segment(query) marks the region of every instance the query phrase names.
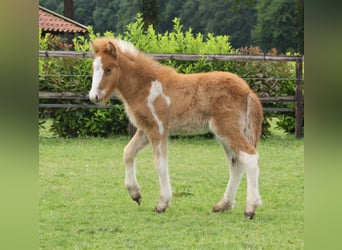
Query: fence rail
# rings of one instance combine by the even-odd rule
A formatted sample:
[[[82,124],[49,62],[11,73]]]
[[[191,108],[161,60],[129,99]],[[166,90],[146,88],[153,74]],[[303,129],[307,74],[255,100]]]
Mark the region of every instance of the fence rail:
[[[71,92],[62,92],[58,93],[52,92],[39,92],[39,99],[54,100],[89,100],[88,94],[75,93]],[[59,104],[53,103],[40,103],[38,107],[45,108],[113,108],[115,105],[106,105],[86,104],[88,103],[80,104],[71,104],[73,103],[67,104],[63,103]],[[281,103],[295,103],[295,96],[285,96],[283,97],[260,97],[261,103],[274,103],[272,104]],[[282,108],[278,107],[272,108],[268,108],[264,107],[263,110],[266,112],[288,112],[295,113],[295,108]],[[111,100],[119,102],[121,101],[116,97],[112,97]]]
[[[271,55],[239,55],[231,54],[227,55],[211,54],[197,55],[199,54],[171,54],[165,53],[161,54],[151,53],[146,54],[150,56],[156,60],[167,60],[190,61],[196,61],[202,58],[205,58],[210,61],[271,61],[296,61],[301,60],[299,61],[304,61],[304,56],[293,56]],[[93,58],[94,53],[90,52],[66,51],[51,51],[39,50],[39,57],[61,57],[84,58]]]
[[[271,108],[265,107],[263,108],[265,112],[294,112],[296,117],[295,133],[297,138],[303,138],[303,123],[304,119],[303,115],[304,109],[304,99],[302,91],[303,75],[303,68],[304,56],[287,56],[265,55],[206,55],[184,54],[147,54],[156,60],[167,60],[190,61],[195,61],[204,58],[210,61],[248,61],[289,62],[295,62],[296,72],[296,91],[295,96],[281,97],[261,97],[260,99],[262,103],[295,103],[295,108],[283,108],[277,107]],[[39,57],[57,57],[80,58],[91,58],[95,55],[91,52],[63,51],[51,51],[39,50]],[[62,93],[43,92],[39,92],[39,99],[58,99],[81,100],[88,99],[88,96],[83,94],[66,92]],[[78,104],[39,103],[39,107],[44,108],[112,108],[112,105]],[[115,96],[112,100],[118,100]]]

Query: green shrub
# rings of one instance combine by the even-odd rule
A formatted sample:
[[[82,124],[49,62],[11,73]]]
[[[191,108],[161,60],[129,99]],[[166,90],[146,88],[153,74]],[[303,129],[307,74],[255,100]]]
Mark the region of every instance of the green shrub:
[[[230,71],[235,72],[246,80],[252,89],[261,97],[295,96],[296,86],[295,78],[296,80],[295,63],[293,62],[274,62],[252,61],[246,61],[242,62],[236,62],[234,67]],[[276,116],[278,118],[276,123],[278,129],[281,129],[288,133],[295,133],[295,113],[279,114],[269,112],[265,114],[265,118],[263,125],[263,137],[267,136],[269,132],[268,128],[270,127],[269,120]],[[243,48],[236,51],[237,54],[250,55],[259,55],[263,52],[257,47],[252,47],[248,48]],[[293,103],[286,103],[274,105],[265,103],[263,107],[295,108]],[[273,49],[265,55],[276,55],[277,51]]]
[[[194,35],[191,28],[184,32],[179,17],[173,20],[174,24],[173,31],[162,34],[156,33],[152,25],[144,30],[142,15],[138,15],[136,21],[128,25],[125,33],[115,35],[115,37],[132,42],[138,48],[147,53],[158,53],[203,54],[261,54],[260,49],[254,47],[237,50],[232,49],[229,40],[229,36],[216,36],[209,34],[205,37],[199,33]],[[295,87],[294,81],[288,80],[294,73],[294,66],[289,63],[250,62],[236,62],[208,61],[204,57],[197,61],[183,61],[167,60],[160,62],[176,68],[178,72],[187,73],[218,71],[231,71],[246,79],[251,88],[260,96],[275,96],[288,95]],[[52,130],[60,136],[66,137],[89,136],[107,136],[113,133],[122,133],[127,134],[127,128],[128,120],[121,104],[117,104],[113,109],[88,109],[84,108],[60,109],[40,109],[40,117],[45,117],[48,113],[53,119]],[[91,58],[39,58],[39,91],[64,92],[71,92],[87,94],[91,86]],[[45,50],[50,49],[69,50],[71,46],[61,39],[47,35],[40,38],[40,49]],[[90,26],[90,33],[88,38],[77,36],[73,41],[72,48],[77,51],[90,51],[89,41],[101,36],[101,34],[95,34]],[[268,137],[270,124],[268,120],[275,114],[266,113],[263,125],[263,137]],[[102,35],[110,38],[114,36],[114,32],[107,32]],[[69,100],[60,100],[61,103],[69,103]],[[83,100],[78,103],[89,103],[89,100]],[[277,53],[271,50],[270,54]]]
[[[276,128],[282,129],[287,133],[291,133],[291,134],[295,133],[295,115],[280,115],[278,118],[277,123],[276,121],[277,126]]]
[[[278,119],[276,123],[277,127],[276,128],[283,130],[287,133],[294,134],[295,132],[295,126],[296,118],[295,113],[290,113],[285,115],[283,114],[278,116]],[[294,84],[283,84],[282,83],[280,92],[281,91],[282,95],[287,96],[295,96],[296,90],[296,85]],[[285,107],[290,108],[295,108],[295,104],[294,103],[290,103],[285,105]],[[287,63],[292,67],[290,68],[295,69],[295,62],[289,62],[291,63]],[[296,80],[296,73],[293,69],[292,73],[291,77]],[[303,71],[303,75],[304,77],[304,73]],[[304,81],[303,83],[303,87],[304,85]],[[304,127],[304,122],[303,125]]]
[[[112,134],[128,134],[128,120],[123,109],[124,109],[122,104],[115,104],[114,108],[106,109],[97,109],[93,108],[89,109],[71,108],[73,109],[58,109],[52,114],[53,122],[51,127],[54,132],[63,137],[75,137],[96,136],[106,137]]]

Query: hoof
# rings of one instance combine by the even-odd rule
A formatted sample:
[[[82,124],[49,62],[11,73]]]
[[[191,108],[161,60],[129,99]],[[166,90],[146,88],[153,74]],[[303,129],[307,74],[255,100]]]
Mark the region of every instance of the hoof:
[[[213,208],[212,211],[216,213],[221,212],[223,212],[227,210],[231,210],[233,207],[233,205],[229,202],[224,203],[224,204],[220,202],[221,203],[216,204]]]
[[[244,214],[245,218],[250,219],[254,219],[252,218],[256,215],[255,214],[254,212],[246,212],[245,210]]]
[[[140,206],[142,199],[141,195],[138,196],[134,198],[132,196],[132,198],[136,203],[137,201],[138,206],[139,204]]]
[[[169,202],[165,203],[164,203],[161,202],[157,204],[154,210],[154,212],[159,213],[163,213],[167,210],[166,209],[170,207],[170,203]]]
[[[214,206],[212,210],[212,212],[218,213],[219,212],[223,212],[226,210],[224,209],[223,209],[218,206]]]
[[[156,209],[152,210],[156,213],[164,213],[166,210],[166,208],[160,209],[157,207],[154,208]]]

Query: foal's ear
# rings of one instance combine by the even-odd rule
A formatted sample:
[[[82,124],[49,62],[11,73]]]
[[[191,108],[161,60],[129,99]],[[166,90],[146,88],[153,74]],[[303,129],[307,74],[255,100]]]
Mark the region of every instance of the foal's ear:
[[[96,47],[96,44],[92,41],[90,41],[90,45],[92,49],[95,54],[98,53],[99,49],[97,45]]]
[[[117,57],[117,50],[114,44],[110,41],[108,43],[108,49],[111,55],[116,59]]]

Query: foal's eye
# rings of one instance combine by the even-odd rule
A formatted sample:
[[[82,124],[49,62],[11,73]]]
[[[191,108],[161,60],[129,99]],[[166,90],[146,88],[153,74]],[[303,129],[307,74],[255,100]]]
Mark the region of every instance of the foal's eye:
[[[105,69],[105,74],[110,74],[112,71],[112,69],[108,68],[109,69]]]

